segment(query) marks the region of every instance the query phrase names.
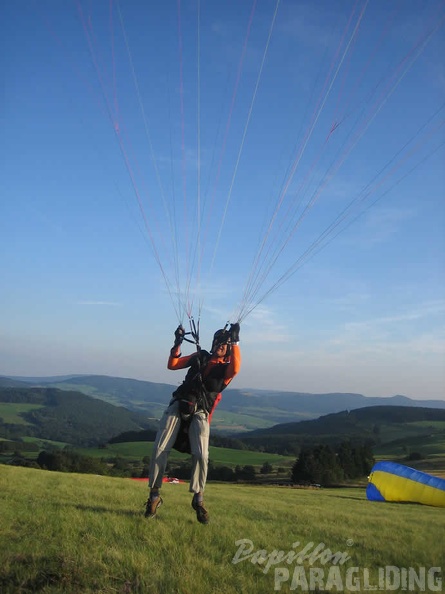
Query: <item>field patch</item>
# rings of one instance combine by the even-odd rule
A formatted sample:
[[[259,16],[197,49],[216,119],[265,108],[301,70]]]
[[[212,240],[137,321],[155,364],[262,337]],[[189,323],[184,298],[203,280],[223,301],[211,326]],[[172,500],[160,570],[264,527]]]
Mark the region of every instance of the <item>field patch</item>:
[[[273,465],[286,466],[292,465],[295,461],[295,457],[268,453],[244,450],[240,450],[210,446],[210,461],[215,465],[240,466],[249,465],[257,466],[267,462]],[[153,446],[153,442],[128,442],[124,443],[109,444],[106,448],[76,448],[76,450],[84,455],[94,457],[105,458],[117,456],[131,460],[141,459],[147,456],[151,456]],[[190,459],[190,455],[180,453],[172,449],[168,460],[185,460]]]
[[[5,424],[24,425],[32,425],[28,422],[22,417],[23,413],[27,413],[44,407],[40,404],[20,403],[0,403],[0,417]]]

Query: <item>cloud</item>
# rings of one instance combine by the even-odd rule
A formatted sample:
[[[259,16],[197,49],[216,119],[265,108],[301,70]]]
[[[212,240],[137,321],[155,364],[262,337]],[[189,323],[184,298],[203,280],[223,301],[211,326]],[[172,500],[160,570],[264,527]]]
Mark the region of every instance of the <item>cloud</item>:
[[[433,301],[423,303],[409,310],[392,315],[378,317],[346,324],[341,333],[327,341],[324,348],[329,351],[356,358],[358,353],[362,353],[363,361],[368,356],[374,354],[386,354],[389,360],[401,357],[410,357],[415,354],[422,356],[428,354],[435,355],[445,353],[445,329],[443,324],[438,323],[437,318],[443,316],[445,309],[445,301]]]
[[[256,349],[254,360],[246,355],[251,347],[243,347],[246,352],[243,362],[243,372],[237,382],[247,386],[259,386],[266,388],[316,392],[350,392],[374,395],[406,394],[413,397],[428,398],[444,398],[445,366],[445,330],[441,328],[430,330],[420,330],[406,338],[390,337],[385,332],[385,323],[402,323],[403,315],[377,319],[382,328],[370,329],[364,323],[360,328],[360,333],[342,335],[332,340],[318,341],[312,344],[304,340],[294,345],[271,345],[267,351]],[[424,308],[405,313],[408,320],[435,310],[435,304],[426,304]]]
[[[282,343],[286,344],[292,341],[292,333],[287,325],[277,321],[277,315],[272,309],[260,304],[253,310],[245,323],[245,333],[243,336],[243,342],[257,344],[268,344],[273,343],[275,344]]]
[[[399,314],[379,317],[373,319],[360,322],[351,323],[346,326],[353,328],[359,328],[368,329],[372,327],[396,324],[400,322],[404,322],[416,320],[438,315],[445,313],[445,301],[437,300],[438,301],[425,302],[412,309]]]

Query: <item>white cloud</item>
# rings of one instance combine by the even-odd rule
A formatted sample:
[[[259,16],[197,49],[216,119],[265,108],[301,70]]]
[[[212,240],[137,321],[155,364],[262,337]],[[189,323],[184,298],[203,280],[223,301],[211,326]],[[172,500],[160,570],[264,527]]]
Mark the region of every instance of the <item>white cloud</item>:
[[[407,345],[402,342],[374,344],[345,344],[333,349],[331,343],[310,348],[290,349],[280,349],[272,345],[268,352],[256,353],[254,358],[248,356],[246,347],[243,352],[243,368],[235,386],[258,387],[278,390],[299,391],[312,393],[343,392],[360,393],[365,395],[387,396],[401,393],[413,398],[445,398],[445,367],[443,354],[445,350],[445,341],[435,336],[424,335]]]
[[[445,301],[439,301],[425,302],[410,310],[397,314],[386,316],[378,317],[368,320],[348,323],[345,327],[350,333],[358,335],[365,334],[374,329],[390,327],[403,323],[427,318],[445,313]]]

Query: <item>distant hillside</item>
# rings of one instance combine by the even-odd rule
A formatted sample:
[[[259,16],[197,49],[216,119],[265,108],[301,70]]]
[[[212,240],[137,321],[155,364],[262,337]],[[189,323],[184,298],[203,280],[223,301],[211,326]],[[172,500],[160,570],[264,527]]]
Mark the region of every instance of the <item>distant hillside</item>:
[[[175,386],[132,379],[97,375],[82,375],[78,376],[55,377],[33,378],[27,378],[28,385],[36,386],[50,386],[61,390],[78,391],[117,406],[122,406],[132,411],[141,413],[152,419],[159,419],[162,413],[170,399]]]
[[[245,415],[249,411],[255,411],[260,408],[266,410],[280,411],[283,418],[289,419],[289,413],[299,415],[301,420],[318,417],[326,414],[373,406],[392,406],[421,407],[445,409],[445,401],[437,400],[414,400],[402,395],[387,397],[367,397],[360,394],[348,393],[336,393],[317,394],[263,390],[227,390],[224,394],[221,408],[235,412],[242,410]]]
[[[47,376],[43,377],[39,376],[34,377],[32,376],[9,376],[11,379],[27,383],[27,384],[32,383],[47,384],[56,382],[60,381],[64,381],[76,377],[83,377],[78,374],[71,374],[69,375]],[[87,375],[84,376],[87,377]]]
[[[445,409],[445,401],[437,400],[414,400],[402,395],[387,397],[367,397],[360,394],[339,393],[317,394],[251,389],[227,389],[212,420],[213,432],[236,433],[272,426],[278,423],[316,419],[322,415],[372,406],[390,406],[423,407]],[[26,381],[35,386],[50,386],[65,390],[74,390],[145,415],[150,418],[159,419],[177,385],[164,384],[125,378],[94,375],[82,375],[45,378],[11,378],[15,380]],[[179,384],[184,377],[172,374]]]
[[[430,439],[435,443],[445,443],[445,409],[437,409],[413,407],[376,406],[326,415],[314,420],[281,424],[265,429],[260,429],[234,436],[245,444],[254,447],[265,446],[267,450],[280,453],[296,451],[303,445],[318,443],[336,443],[347,440],[366,441],[378,447],[391,449],[391,445],[397,445],[403,450],[404,443],[414,440],[420,451]]]
[[[25,381],[21,381],[17,379],[7,377],[3,376],[0,376],[0,388],[3,387],[29,387],[29,382]]]
[[[258,436],[285,435],[323,435],[360,433],[379,434],[375,427],[380,423],[390,424],[409,423],[423,421],[445,421],[445,410],[425,408],[375,406],[327,415],[314,420],[281,424],[276,425],[267,429],[259,429],[242,435],[243,439]]]
[[[0,438],[14,440],[25,437],[34,437],[76,445],[89,446],[104,443],[113,437],[126,431],[138,431],[144,429],[155,429],[155,424],[141,415],[88,396],[80,392],[64,391],[53,388],[3,387],[0,391]]]

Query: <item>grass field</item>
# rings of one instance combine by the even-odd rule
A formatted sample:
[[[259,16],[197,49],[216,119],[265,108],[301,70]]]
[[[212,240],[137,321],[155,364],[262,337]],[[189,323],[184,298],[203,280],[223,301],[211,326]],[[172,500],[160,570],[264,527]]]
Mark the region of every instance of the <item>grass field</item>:
[[[437,454],[431,455],[426,458],[421,460],[409,461],[404,457],[394,457],[388,458],[388,456],[380,455],[382,456],[376,456],[376,461],[392,459],[390,460],[404,465],[438,477],[445,478],[445,454]]]
[[[286,477],[295,461],[295,457],[282,456],[275,454],[216,447],[210,446],[210,461],[215,466],[228,466],[234,469],[237,465],[241,466],[250,465],[254,466],[258,469],[266,462],[272,465],[274,473],[283,468]],[[110,444],[105,448],[73,448],[82,455],[102,459],[121,458],[130,462],[138,461],[142,463],[143,458],[152,454],[153,442],[129,442],[125,443]],[[24,441],[31,443],[37,443],[42,450],[48,449],[52,447],[63,448],[66,444],[33,438],[25,438]],[[169,462],[189,461],[190,454],[182,454],[172,449],[169,458]],[[31,460],[36,460],[39,452],[24,449],[21,453]],[[11,453],[0,454],[0,462],[6,463],[11,457]],[[278,477],[283,478],[283,470]]]
[[[408,504],[403,505],[367,502],[364,489],[299,490],[289,488],[209,484],[206,493],[206,503],[211,514],[210,525],[204,526],[198,523],[192,510],[187,485],[164,485],[163,490],[164,503],[154,521],[143,518],[143,505],[147,492],[145,485],[126,479],[57,473],[5,466],[0,468],[0,589],[3,594],[41,593],[80,594],[100,593],[145,594],[267,594],[277,591],[305,591],[303,576],[308,580],[306,591],[324,592],[330,580],[335,579],[334,592],[362,592],[367,590],[365,570],[369,570],[369,584],[378,586],[378,567],[413,568],[407,576],[407,591],[421,592],[421,582],[416,583],[413,572],[422,581],[422,567],[445,567],[443,536],[445,532],[445,515],[443,509]],[[273,549],[301,554],[301,559],[283,558],[272,566]],[[381,591],[402,591],[392,587],[391,574],[382,574]],[[247,558],[240,550],[241,545],[265,552]],[[428,585],[435,586],[437,592],[437,574],[433,574]],[[292,589],[292,575],[303,587]]]
[[[271,422],[248,414],[244,414],[234,413],[222,410],[218,410],[218,414],[212,419],[212,428],[220,431],[231,432],[233,433],[237,431],[241,432],[253,430],[259,428],[266,428],[271,426]]]
[[[240,465],[252,465],[256,466],[261,465],[265,462],[268,462],[274,466],[291,466],[295,461],[296,457],[282,456],[275,454],[210,446],[210,459],[213,464],[233,466]],[[100,449],[86,448],[82,449],[76,448],[77,451],[87,456],[103,458],[115,456],[119,456],[130,460],[141,459],[145,456],[151,456],[153,446],[153,442],[129,442],[123,443],[109,444],[106,449]],[[187,460],[191,457],[187,454],[182,454],[172,449],[169,460]]]
[[[41,408],[43,405],[39,404],[21,403],[0,403],[0,418],[3,419],[3,423],[21,425],[30,425],[20,414],[28,412]]]
[[[26,436],[22,438],[23,442],[37,444],[42,450],[49,447],[56,448],[63,448],[69,445],[68,443],[59,441],[49,440],[34,437]]]
[[[445,435],[442,433],[429,435],[409,437],[403,438],[398,442],[375,446],[375,453],[378,455],[384,455],[388,457],[401,457],[413,452],[421,452],[424,456],[437,455],[442,455],[445,451]]]

